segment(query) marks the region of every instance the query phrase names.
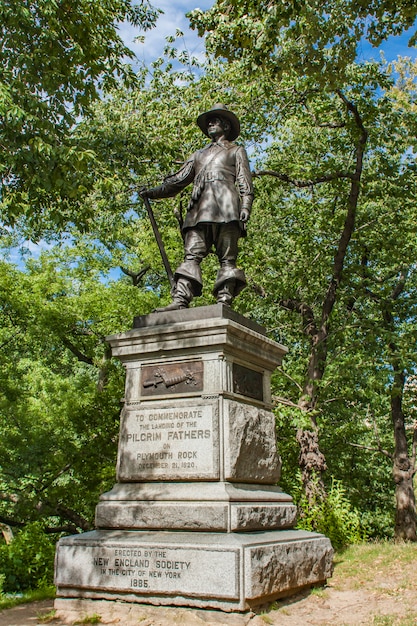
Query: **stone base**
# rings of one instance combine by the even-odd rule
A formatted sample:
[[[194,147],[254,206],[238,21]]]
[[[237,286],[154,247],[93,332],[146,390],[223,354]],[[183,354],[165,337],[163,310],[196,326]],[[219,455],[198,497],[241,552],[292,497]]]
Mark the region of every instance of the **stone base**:
[[[269,530],[292,528],[296,521],[296,508],[290,496],[284,493],[279,487],[215,482],[214,483],[128,483],[115,485],[113,489],[100,497],[100,502],[96,508],[96,527],[101,529],[174,530],[230,532]]]
[[[332,548],[329,540],[322,535],[296,530],[256,533],[205,533],[149,531],[96,531],[61,539],[58,545],[56,561],[57,598],[114,600],[158,605],[212,608],[228,611],[244,611],[254,606],[297,591],[301,588],[324,582],[332,573]]]

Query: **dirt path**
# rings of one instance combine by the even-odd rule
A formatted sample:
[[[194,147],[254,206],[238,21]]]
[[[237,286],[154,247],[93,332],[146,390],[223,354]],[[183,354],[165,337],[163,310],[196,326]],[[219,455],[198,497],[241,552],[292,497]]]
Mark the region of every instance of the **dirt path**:
[[[89,605],[88,610],[77,614],[66,614],[64,620],[52,615],[53,600],[27,604],[0,612],[0,626],[36,626],[49,623],[53,626],[65,626],[82,623],[116,624],[123,626],[262,626],[267,624],[275,626],[383,626],[413,626],[417,624],[417,604],[416,549],[404,549],[402,559],[390,557],[385,554],[368,554],[368,560],[346,564],[342,561],[336,566],[335,573],[327,587],[310,591],[276,603],[254,613],[234,614],[194,609],[157,607],[145,605],[111,604],[100,602]],[[94,615],[101,617],[99,622],[92,619]],[[89,620],[82,622],[86,616]]]

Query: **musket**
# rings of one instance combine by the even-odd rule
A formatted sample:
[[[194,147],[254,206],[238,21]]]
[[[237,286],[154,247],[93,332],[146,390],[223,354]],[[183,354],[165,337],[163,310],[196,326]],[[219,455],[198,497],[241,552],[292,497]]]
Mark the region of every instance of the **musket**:
[[[164,266],[171,288],[175,288],[175,279],[167,256],[161,236],[152,210],[149,200],[146,196],[141,196],[145,204],[152,227],[159,249]]]

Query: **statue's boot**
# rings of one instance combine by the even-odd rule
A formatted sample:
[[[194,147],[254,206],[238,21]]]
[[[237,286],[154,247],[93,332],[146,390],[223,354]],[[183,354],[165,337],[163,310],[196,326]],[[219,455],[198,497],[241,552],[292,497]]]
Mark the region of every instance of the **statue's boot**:
[[[234,298],[236,281],[232,279],[225,282],[222,286],[216,293],[217,303],[221,304],[225,304],[231,306]]]
[[[216,281],[213,289],[213,293],[218,303],[222,303],[231,306],[233,300],[246,285],[246,279],[243,271],[237,268],[233,262],[227,261],[223,261],[217,274]]]
[[[183,277],[178,277],[177,280],[176,285],[172,292],[173,300],[170,304],[164,307],[156,308],[153,312],[165,312],[179,310],[187,308],[193,297],[193,293],[191,281]]]
[[[164,307],[159,307],[155,309],[154,308],[154,312],[165,312],[178,310],[188,308],[188,305],[183,304],[179,302],[174,301],[168,305]]]

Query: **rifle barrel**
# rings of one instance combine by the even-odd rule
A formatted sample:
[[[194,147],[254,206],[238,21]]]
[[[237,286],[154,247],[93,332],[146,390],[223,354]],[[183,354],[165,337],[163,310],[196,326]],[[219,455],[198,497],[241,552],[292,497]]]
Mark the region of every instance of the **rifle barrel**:
[[[165,249],[154,215],[148,198],[146,196],[142,197],[147,211],[158,246],[164,266],[171,288],[175,288],[175,280]]]

